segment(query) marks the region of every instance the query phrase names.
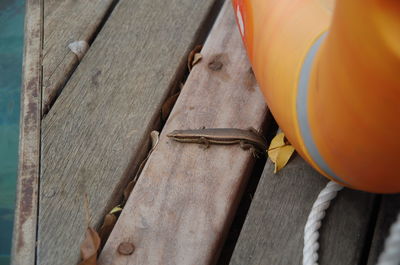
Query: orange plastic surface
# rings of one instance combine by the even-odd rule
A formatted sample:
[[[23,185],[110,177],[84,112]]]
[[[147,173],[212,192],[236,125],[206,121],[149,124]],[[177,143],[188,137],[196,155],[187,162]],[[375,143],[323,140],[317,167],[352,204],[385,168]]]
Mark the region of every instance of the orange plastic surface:
[[[298,152],[315,168],[328,177],[333,177],[323,172],[311,157],[304,143],[300,130],[296,106],[300,74],[305,58],[311,47],[324,32],[328,32],[313,63],[308,88],[308,116],[313,139],[322,157],[336,175],[346,182],[346,186],[370,192],[389,193],[400,192],[400,2],[396,0],[337,0],[336,4],[328,0],[232,0],[234,9],[242,36],[257,79],[267,103],[279,125]]]

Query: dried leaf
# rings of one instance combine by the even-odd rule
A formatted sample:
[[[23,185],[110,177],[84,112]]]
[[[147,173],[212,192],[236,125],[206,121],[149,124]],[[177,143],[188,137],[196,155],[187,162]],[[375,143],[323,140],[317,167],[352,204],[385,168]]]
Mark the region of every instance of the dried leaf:
[[[150,151],[149,152],[149,156],[151,153],[155,148],[158,144],[159,140],[159,135],[160,133],[158,131],[154,130],[150,133],[151,141],[151,145],[152,147]]]
[[[82,261],[78,264],[81,265],[96,265],[97,263],[97,253],[99,249],[101,241],[99,236],[97,232],[92,228],[88,226],[86,233],[85,238],[80,247]]]
[[[105,217],[102,225],[99,231],[99,235],[101,239],[102,245],[105,243],[112,231],[118,219],[116,215],[110,213],[105,216]]]
[[[202,48],[202,45],[198,45],[189,53],[187,66],[188,66],[189,71],[191,71],[192,67],[201,60],[202,56],[201,56],[200,52]],[[197,56],[197,60],[196,58]]]
[[[161,118],[164,122],[167,119],[172,109],[175,104],[175,103],[179,96],[180,92],[177,92],[177,93],[169,97],[164,103],[161,108]]]
[[[197,63],[201,61],[202,57],[202,54],[200,53],[195,53],[194,56],[192,64],[192,67],[197,64]]]
[[[284,167],[288,162],[295,150],[293,146],[292,146],[284,140],[286,139],[284,133],[278,133],[272,140],[270,146],[268,150],[268,155],[271,160],[275,165],[274,173],[276,173]]]

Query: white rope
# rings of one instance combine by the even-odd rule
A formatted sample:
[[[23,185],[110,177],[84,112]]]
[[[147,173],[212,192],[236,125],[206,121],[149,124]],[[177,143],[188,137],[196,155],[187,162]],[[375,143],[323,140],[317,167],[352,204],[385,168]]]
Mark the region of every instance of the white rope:
[[[318,231],[321,226],[321,222],[325,215],[325,210],[329,207],[330,203],[336,196],[338,191],[339,191],[344,187],[332,181],[330,181],[324,189],[320,193],[317,199],[314,203],[311,211],[309,215],[305,226],[304,233],[303,263],[303,265],[318,265],[318,256],[319,242],[318,244],[319,233]]]
[[[391,226],[390,233],[385,242],[384,250],[379,257],[377,265],[399,265],[400,263],[400,213],[397,218],[397,221]]]
[[[330,205],[330,203],[336,196],[338,191],[339,191],[344,187],[334,182],[330,181],[325,188],[321,191],[313,205],[312,209],[309,215],[305,226],[304,233],[303,263],[303,265],[318,265],[318,253],[319,245],[318,241],[319,235],[318,231],[321,226],[321,222],[325,215],[325,212]],[[384,250],[379,257],[377,265],[400,265],[400,212],[396,221],[391,227],[390,233],[385,242]]]

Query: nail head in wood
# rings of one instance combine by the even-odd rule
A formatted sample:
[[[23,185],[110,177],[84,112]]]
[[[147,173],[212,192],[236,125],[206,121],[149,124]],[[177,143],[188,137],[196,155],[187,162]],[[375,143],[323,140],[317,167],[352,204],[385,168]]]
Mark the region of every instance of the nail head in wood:
[[[123,243],[119,244],[118,249],[118,253],[122,255],[130,255],[134,252],[135,248],[133,244],[128,242],[121,242]]]

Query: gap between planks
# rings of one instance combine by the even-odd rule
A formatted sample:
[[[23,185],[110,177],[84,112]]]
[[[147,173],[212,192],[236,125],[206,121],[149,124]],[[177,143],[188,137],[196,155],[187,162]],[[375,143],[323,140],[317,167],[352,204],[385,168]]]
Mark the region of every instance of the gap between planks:
[[[91,1],[84,1],[66,0],[60,1],[44,0],[44,25],[43,66],[42,115],[45,115],[49,110],[79,63],[79,59],[67,46],[72,42],[82,40],[90,45],[96,37],[116,5],[119,0]]]
[[[217,260],[221,248],[255,160],[250,153],[241,150],[239,146],[212,146],[206,150],[202,150],[196,145],[176,143],[166,137],[167,133],[175,129],[181,129],[205,127],[225,127],[246,128],[251,126],[260,129],[266,119],[268,112],[261,93],[258,88],[239,35],[229,1],[227,0],[202,50],[203,59],[194,67],[161,134],[159,143],[149,158],[129,199],[100,256],[99,264],[214,264]],[[135,245],[135,252],[129,256],[119,255],[116,249],[121,242],[129,242]],[[222,65],[221,69],[214,70],[208,65],[217,63]]]

